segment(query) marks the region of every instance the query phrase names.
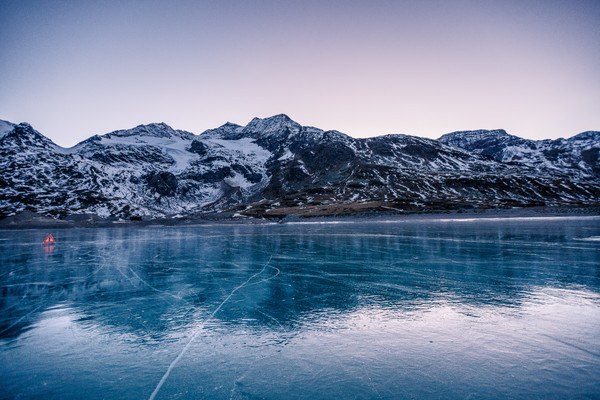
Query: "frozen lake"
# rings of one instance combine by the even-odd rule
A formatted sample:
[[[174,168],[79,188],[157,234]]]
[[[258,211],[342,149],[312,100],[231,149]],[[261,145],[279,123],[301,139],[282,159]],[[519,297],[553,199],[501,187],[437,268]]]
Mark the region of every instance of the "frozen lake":
[[[534,220],[414,221],[387,223],[315,224],[245,226],[151,227],[145,228],[0,231],[0,398],[171,399],[317,399],[468,398],[598,398],[600,391],[600,218]],[[43,248],[41,242],[50,232],[58,243],[52,248]]]

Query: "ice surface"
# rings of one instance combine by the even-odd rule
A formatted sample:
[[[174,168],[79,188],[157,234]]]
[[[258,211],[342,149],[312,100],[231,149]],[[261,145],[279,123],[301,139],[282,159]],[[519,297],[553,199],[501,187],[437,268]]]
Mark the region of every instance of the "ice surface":
[[[49,231],[0,231],[0,398],[125,398],[255,398],[594,398],[599,391],[600,361],[600,246],[600,219],[515,220],[407,221],[400,223],[289,224],[127,229],[123,228]],[[44,251],[40,242],[51,233],[57,242],[51,255]]]

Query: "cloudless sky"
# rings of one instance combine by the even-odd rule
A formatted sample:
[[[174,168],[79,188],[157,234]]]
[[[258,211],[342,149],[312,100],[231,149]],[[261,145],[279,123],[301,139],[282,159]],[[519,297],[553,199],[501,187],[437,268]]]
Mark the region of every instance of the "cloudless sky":
[[[0,119],[28,123],[60,145],[70,146],[90,136],[149,122],[165,122],[174,127],[198,133],[229,121],[244,125],[254,117],[266,117],[283,112],[301,124],[341,131],[355,137],[402,133],[436,138],[445,133],[458,130],[503,128],[515,135],[535,139],[568,137],[586,130],[600,130],[600,0],[507,0],[333,1],[172,1],[0,0]]]

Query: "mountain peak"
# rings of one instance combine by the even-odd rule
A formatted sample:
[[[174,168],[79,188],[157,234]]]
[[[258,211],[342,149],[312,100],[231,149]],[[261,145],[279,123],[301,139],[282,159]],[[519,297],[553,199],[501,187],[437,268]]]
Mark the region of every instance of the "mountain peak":
[[[488,130],[482,129],[477,130],[457,131],[442,135],[442,136],[437,140],[445,144],[457,147],[468,148],[480,142],[487,142],[491,140],[505,140],[516,137],[507,133],[505,130],[501,129]]]
[[[278,114],[264,119],[258,118],[252,119],[244,129],[245,132],[258,132],[267,134],[271,134],[281,132],[296,133],[301,130],[302,126],[293,120],[285,114]]]
[[[467,137],[483,137],[506,136],[511,136],[503,129],[494,129],[490,130],[484,129],[479,129],[475,130],[471,130],[457,131],[445,134],[440,137],[440,139],[446,137],[456,136]]]
[[[15,133],[21,136],[35,136],[36,134],[41,135],[36,131],[35,131],[31,125],[25,122],[23,122],[14,126],[14,129]]]
[[[139,136],[161,138],[180,137],[186,139],[192,139],[194,135],[192,133],[184,131],[176,130],[164,122],[158,123],[142,124],[130,129],[124,130],[118,130],[109,133],[103,136],[107,138],[114,137],[126,137]]]
[[[150,124],[145,124],[139,125],[133,128],[125,130],[120,130],[110,133],[110,135],[119,136],[143,136],[166,137],[170,136],[174,131],[171,127],[164,123],[152,123]]]
[[[52,141],[37,131],[30,125],[27,123],[21,123],[17,125],[14,125],[13,129],[5,134],[4,136],[0,136],[3,141],[7,141],[18,146],[33,147],[44,147],[53,146],[59,148]]]
[[[209,138],[232,139],[237,139],[237,136],[240,132],[242,128],[241,126],[234,123],[228,122],[216,128],[206,130],[199,135],[204,138],[211,137]]]
[[[281,113],[279,114],[273,115],[273,116],[261,119],[262,118],[254,117],[253,121],[257,120],[261,120],[274,122],[278,122],[295,123],[287,114]]]

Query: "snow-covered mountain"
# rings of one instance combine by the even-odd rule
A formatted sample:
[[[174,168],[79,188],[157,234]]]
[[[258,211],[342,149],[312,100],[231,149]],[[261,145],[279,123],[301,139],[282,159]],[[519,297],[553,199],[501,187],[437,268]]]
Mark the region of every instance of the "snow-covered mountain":
[[[0,217],[9,216],[26,209],[57,217],[85,213],[124,218],[143,215],[164,216],[196,214],[211,211],[231,210],[250,215],[278,215],[310,208],[317,210],[335,205],[349,206],[371,204],[382,209],[411,210],[427,208],[496,207],[535,205],[597,204],[600,198],[598,132],[588,132],[566,140],[534,142],[512,136],[503,131],[456,132],[435,140],[403,135],[390,135],[358,140],[336,131],[328,131],[301,125],[282,114],[265,119],[255,118],[245,126],[228,123],[198,135],[174,129],[163,123],[146,125],[92,137],[68,149],[58,146],[27,124],[0,123]]]
[[[520,164],[534,168],[540,173],[553,174],[563,174],[583,178],[600,178],[600,132],[596,131],[584,132],[568,139],[546,140],[529,140],[510,135],[503,130],[478,130],[476,131],[463,131],[450,133],[442,136],[439,141],[448,145],[459,147],[480,154],[488,155],[500,162]]]

